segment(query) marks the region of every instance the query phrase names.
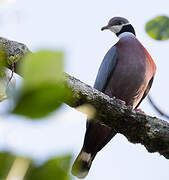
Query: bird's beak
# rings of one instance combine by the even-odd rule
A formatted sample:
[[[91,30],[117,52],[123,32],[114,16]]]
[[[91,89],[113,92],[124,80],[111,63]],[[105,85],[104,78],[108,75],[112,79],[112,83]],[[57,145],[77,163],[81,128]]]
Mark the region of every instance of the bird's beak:
[[[102,26],[101,31],[106,30],[107,30],[112,26],[108,25],[103,27]]]

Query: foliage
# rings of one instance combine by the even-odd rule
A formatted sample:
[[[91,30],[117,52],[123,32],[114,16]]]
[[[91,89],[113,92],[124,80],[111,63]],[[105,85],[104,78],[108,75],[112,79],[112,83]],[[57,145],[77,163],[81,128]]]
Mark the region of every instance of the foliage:
[[[169,39],[169,17],[165,16],[158,16],[154,18],[146,23],[146,25],[145,29],[149,36],[154,39],[159,40],[165,40]]]
[[[39,51],[39,52],[32,54],[27,55],[20,64],[20,73],[24,79],[24,83],[20,91],[17,92],[19,95],[14,97],[20,97],[15,101],[17,102],[13,113],[22,115],[26,116],[30,118],[41,118],[47,115],[55,110],[61,106],[63,99],[71,95],[69,89],[64,87],[63,76],[63,55],[61,52],[49,51]]]
[[[5,179],[8,173],[15,158],[14,155],[11,154],[7,152],[1,152],[0,155],[0,179]]]
[[[22,167],[19,166],[20,170],[19,169],[20,174],[24,173],[25,177],[24,179],[29,180],[70,180],[71,178],[68,173],[70,168],[71,157],[70,155],[67,155],[63,156],[52,158],[40,165],[36,165],[32,160],[30,160],[30,164],[28,168],[27,167],[26,172],[21,172],[22,168]],[[18,157],[8,152],[1,152],[0,155],[0,178],[1,180],[5,180],[12,168],[14,173],[9,175],[13,177],[13,179],[17,178],[14,176],[16,175],[18,171],[16,163],[15,164],[15,168],[13,168],[15,161]],[[19,157],[20,158],[21,158],[26,161],[24,162],[26,163],[27,158]]]
[[[41,118],[47,116],[47,115],[60,107],[64,99],[71,97],[70,90],[64,86],[63,75],[63,52],[49,51],[44,50],[36,53],[30,53],[25,56],[19,63],[19,74],[24,78],[24,82],[20,89],[12,92],[13,97],[15,105],[13,111],[13,113],[26,116],[30,118]],[[71,179],[68,173],[69,171],[71,158],[70,154],[65,156],[55,157],[46,161],[42,165],[37,165],[30,159],[29,169],[26,168],[27,172],[24,179],[29,180],[67,180]],[[12,168],[18,173],[23,170],[24,160],[26,164],[27,159],[20,157],[14,155],[8,152],[0,152],[0,179],[3,180],[7,178],[7,174],[11,176],[11,170]],[[4,52],[0,50],[0,55],[1,59],[0,64],[0,69],[3,74],[4,72],[4,67],[9,67],[11,63],[15,63],[15,58],[11,58],[9,61]],[[18,165],[18,169],[13,168],[17,161],[16,161],[18,157],[23,163]],[[17,178],[13,173],[13,179]],[[4,80],[4,75],[0,80]]]
[[[67,180],[71,179],[68,173],[70,168],[70,164],[71,156],[69,155],[65,156],[63,156],[50,159],[43,164],[44,165],[37,166],[34,164],[32,164],[26,175],[25,179],[32,180]]]

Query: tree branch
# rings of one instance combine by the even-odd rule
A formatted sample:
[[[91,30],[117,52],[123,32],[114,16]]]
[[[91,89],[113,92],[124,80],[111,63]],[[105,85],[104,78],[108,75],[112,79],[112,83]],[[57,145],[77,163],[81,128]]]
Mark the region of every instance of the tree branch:
[[[76,107],[77,106],[85,103],[90,104],[95,108],[97,112],[95,116],[96,120],[114,129],[119,133],[123,134],[130,142],[135,143],[140,143],[146,147],[149,152],[158,152],[169,160],[169,123],[166,122],[155,117],[149,117],[151,116],[141,114],[133,110],[131,110],[126,106],[120,103],[115,98],[111,98],[108,96],[87,85],[73,77],[66,75],[65,81],[67,85],[73,92],[73,98],[71,102],[67,101],[65,103],[72,107]]]
[[[130,109],[126,106],[122,104],[114,98],[110,98],[110,97],[83,83],[75,78],[65,74],[65,84],[72,90],[73,94],[71,101],[65,100],[65,103],[72,107],[76,107],[83,104],[89,104],[94,107],[96,111],[94,119],[105,125],[110,127],[114,129],[119,133],[123,134],[130,142],[135,143],[140,143],[146,147],[149,152],[158,152],[169,160],[169,123],[166,122],[155,117],[149,117],[151,116],[141,114]],[[25,49],[28,50],[26,46],[22,44],[23,48],[18,48],[18,51],[20,51],[20,54],[25,54]],[[12,41],[7,40],[9,45]],[[17,42],[15,42],[15,47],[17,47]],[[12,44],[6,49],[11,48]],[[20,43],[18,43],[18,47],[20,47]],[[13,56],[15,53],[13,50]]]

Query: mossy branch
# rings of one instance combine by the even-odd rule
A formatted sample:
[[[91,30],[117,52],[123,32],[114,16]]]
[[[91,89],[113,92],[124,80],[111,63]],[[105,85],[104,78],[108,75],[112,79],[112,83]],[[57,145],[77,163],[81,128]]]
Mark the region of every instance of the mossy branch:
[[[101,123],[114,129],[119,133],[123,134],[130,142],[135,143],[140,143],[146,147],[149,152],[158,152],[166,158],[169,159],[169,123],[163,120],[157,118],[142,114],[130,109],[126,106],[118,101],[114,98],[110,98],[110,97],[102,93],[71,76],[65,73],[65,84],[72,90],[73,94],[71,101],[65,100],[65,103],[72,107],[76,107],[83,104],[89,104],[93,106],[96,111],[94,119],[95,119]],[[4,38],[0,38],[0,44],[4,45],[4,47],[10,58],[11,53],[15,58],[15,53],[22,55],[17,57],[21,57],[30,50],[23,44],[8,40]]]

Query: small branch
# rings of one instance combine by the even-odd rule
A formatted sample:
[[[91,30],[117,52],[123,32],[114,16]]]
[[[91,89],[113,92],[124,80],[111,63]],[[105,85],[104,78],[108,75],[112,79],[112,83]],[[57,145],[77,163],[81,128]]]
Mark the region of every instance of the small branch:
[[[72,107],[76,107],[83,104],[90,104],[95,108],[96,112],[94,119],[101,123],[106,125],[114,129],[118,132],[124,135],[130,142],[135,143],[140,143],[146,147],[149,152],[158,152],[169,160],[169,123],[160,119],[146,115],[141,114],[129,109],[129,108],[124,105],[119,103],[115,98],[111,98],[108,96],[87,85],[73,77],[66,74],[65,77],[65,84],[72,90],[73,94],[71,101],[65,100],[65,103]],[[22,44],[23,48],[19,48],[20,54],[25,54],[24,49],[29,49],[24,45]],[[5,39],[8,45],[10,45],[5,47],[12,49],[13,44],[10,44],[11,41]],[[20,47],[20,43],[15,42],[15,47]]]
[[[165,113],[158,107],[150,96],[151,95],[148,95],[148,99],[150,103],[153,107],[160,115],[165,117],[165,118],[169,119],[169,115],[168,115]]]

